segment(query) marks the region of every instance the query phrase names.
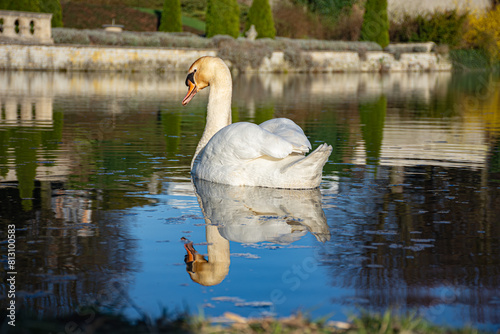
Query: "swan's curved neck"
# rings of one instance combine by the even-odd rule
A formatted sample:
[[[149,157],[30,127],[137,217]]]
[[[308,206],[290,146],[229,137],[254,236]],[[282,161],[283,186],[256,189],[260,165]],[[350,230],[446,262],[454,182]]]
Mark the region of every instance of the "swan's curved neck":
[[[207,111],[206,126],[203,134],[194,153],[192,166],[198,154],[206,145],[211,138],[221,129],[232,123],[231,114],[231,109],[232,87],[231,77],[228,70],[228,75],[223,76],[218,78],[218,80],[210,84],[210,90]]]

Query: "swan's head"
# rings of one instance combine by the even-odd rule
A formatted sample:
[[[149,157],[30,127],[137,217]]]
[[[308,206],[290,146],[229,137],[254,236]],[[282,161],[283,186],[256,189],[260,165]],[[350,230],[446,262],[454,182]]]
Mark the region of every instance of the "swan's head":
[[[185,82],[188,87],[188,92],[182,102],[183,105],[187,105],[196,94],[199,91],[211,85],[214,85],[220,82],[229,82],[229,87],[231,87],[231,77],[229,69],[222,59],[216,57],[206,56],[200,58],[193,63],[189,69]]]

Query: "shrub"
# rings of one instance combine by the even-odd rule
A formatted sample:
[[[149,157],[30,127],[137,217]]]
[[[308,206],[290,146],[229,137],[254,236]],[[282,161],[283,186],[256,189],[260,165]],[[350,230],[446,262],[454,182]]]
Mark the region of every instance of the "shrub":
[[[325,36],[329,39],[337,40],[356,41],[360,40],[361,33],[361,29],[363,21],[363,11],[358,5],[354,5],[350,10],[339,16],[335,23],[333,27],[332,32],[329,36]]]
[[[61,5],[59,0],[43,0],[45,1],[40,1],[40,11],[43,12],[47,13],[51,13],[53,14],[51,24],[52,27],[61,27],[63,26],[62,15],[62,10]]]
[[[256,38],[274,38],[276,34],[276,31],[270,5],[268,0],[253,0],[252,4],[248,13],[248,20],[246,26],[247,31],[253,24],[258,34]]]
[[[159,27],[159,31],[170,32],[181,32],[182,28],[181,11],[180,0],[165,0],[161,17],[161,22]]]
[[[367,0],[365,7],[365,11],[361,31],[361,40],[368,41],[373,41],[377,43],[382,47],[389,45],[389,25],[387,13],[387,0]]]
[[[206,36],[211,37],[219,34],[232,36],[234,38],[238,37],[240,28],[239,17],[239,8],[236,0],[208,0],[206,18]]]
[[[311,56],[304,53],[298,46],[299,45],[286,45],[283,51],[284,53],[284,57],[285,61],[289,62],[291,65],[297,68],[306,68],[311,66],[312,62]]]
[[[464,35],[464,38],[470,47],[483,50],[491,64],[496,64],[500,63],[500,6],[497,6],[493,9],[485,13],[480,15],[473,13],[469,15],[468,20],[467,30]]]
[[[305,51],[321,50],[338,51],[350,51],[362,53],[368,51],[382,51],[381,47],[377,43],[371,42],[353,42],[306,39],[299,40],[280,37],[273,39],[266,38],[254,41],[236,40],[226,35],[218,35],[211,38],[204,38],[191,33],[141,32],[125,31],[119,34],[97,30],[84,30],[64,28],[52,28],[52,35],[56,44],[88,44],[105,45],[134,46],[186,47],[191,48],[207,48],[228,49],[233,48],[241,50],[227,50],[221,51],[223,55],[241,51],[248,52],[255,50],[260,54],[269,55],[271,51],[280,50],[291,56],[292,50]],[[248,54],[249,60],[243,62],[252,65],[260,62],[261,57]],[[236,55],[230,55],[230,57],[245,57]]]
[[[308,12],[303,6],[289,4],[285,2],[280,2],[274,7],[273,14],[275,23],[276,33],[278,36],[292,38],[316,38],[320,39],[325,38],[324,29],[320,21],[319,15]]]
[[[437,11],[433,13],[420,14],[414,17],[406,14],[396,22],[391,22],[390,33],[390,38],[392,42],[425,42],[432,41],[438,44],[444,44],[453,47],[459,46],[462,40],[464,25],[467,14],[460,14],[456,9],[443,12]]]
[[[52,37],[55,44],[77,44],[86,45],[90,44],[90,40],[88,34],[86,30],[73,29],[63,28],[52,28]]]
[[[280,43],[276,48],[282,50],[290,45],[304,51],[350,51],[362,53],[369,51],[380,51],[383,49],[377,43],[373,42],[358,41],[356,42],[334,41],[320,40],[308,39],[310,40],[301,40],[282,38],[276,38],[276,41]]]
[[[263,59],[270,56],[273,51],[272,43],[268,43],[264,40],[254,41],[228,39],[224,39],[219,42],[218,56],[229,61],[236,66],[240,70],[244,71],[249,66],[253,68],[258,68],[261,64]]]
[[[202,48],[210,48],[214,46],[212,40],[200,37],[194,34],[188,33],[143,32],[135,32],[125,31],[119,34],[107,32],[100,30],[85,30],[62,28],[52,28],[52,36],[56,44],[78,44],[89,45],[87,44],[102,45],[133,46],[160,47],[179,47]]]
[[[89,30],[88,35],[91,44],[98,45],[122,45],[123,43],[122,35],[112,32],[108,32],[101,30]]]

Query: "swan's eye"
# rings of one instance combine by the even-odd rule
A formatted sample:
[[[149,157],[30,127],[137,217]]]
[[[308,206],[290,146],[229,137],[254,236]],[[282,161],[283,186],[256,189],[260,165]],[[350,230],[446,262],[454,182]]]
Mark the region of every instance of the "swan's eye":
[[[194,74],[196,71],[195,69],[194,72],[189,73],[187,76],[185,83],[186,86],[189,86],[188,81],[189,81],[194,85],[195,85],[194,78]]]

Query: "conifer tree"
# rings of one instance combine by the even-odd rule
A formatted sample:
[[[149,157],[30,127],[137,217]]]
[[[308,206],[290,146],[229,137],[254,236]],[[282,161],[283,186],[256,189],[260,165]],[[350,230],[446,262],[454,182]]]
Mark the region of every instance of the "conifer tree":
[[[257,38],[274,38],[276,34],[273,17],[270,5],[268,0],[253,0],[252,4],[249,10],[247,23],[246,30],[250,29],[251,25],[254,25],[257,32],[258,33]]]
[[[41,0],[40,3],[40,11],[46,13],[51,13],[53,14],[51,23],[52,27],[61,27],[63,26],[62,15],[62,10],[61,5],[59,0]]]
[[[389,24],[387,12],[387,0],[366,0],[365,11],[363,18],[363,22],[361,30],[361,40],[368,41],[372,41],[377,43],[383,47],[386,47],[389,43]]]
[[[161,17],[161,22],[159,27],[159,31],[172,32],[182,32],[181,9],[180,0],[165,0]]]
[[[208,0],[207,4],[206,21],[206,37],[212,37],[219,34],[231,36],[235,38],[239,36],[239,28],[240,24],[239,15],[239,7],[236,0]]]

